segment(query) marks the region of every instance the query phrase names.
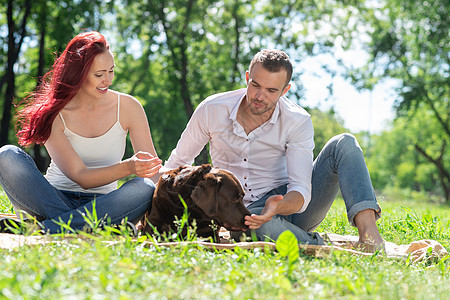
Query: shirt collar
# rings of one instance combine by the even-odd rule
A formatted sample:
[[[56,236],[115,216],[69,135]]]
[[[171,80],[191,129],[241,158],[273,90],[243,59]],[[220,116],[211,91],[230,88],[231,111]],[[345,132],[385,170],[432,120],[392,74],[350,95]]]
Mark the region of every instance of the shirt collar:
[[[244,89],[244,93],[240,98],[240,99],[236,104],[230,114],[229,118],[234,121],[238,120],[237,119],[237,115],[238,109],[241,103],[246,96],[246,89]]]
[[[273,112],[270,121],[269,119],[269,123],[276,124],[280,115],[280,101],[284,101],[283,100],[282,96],[277,102],[277,103]]]

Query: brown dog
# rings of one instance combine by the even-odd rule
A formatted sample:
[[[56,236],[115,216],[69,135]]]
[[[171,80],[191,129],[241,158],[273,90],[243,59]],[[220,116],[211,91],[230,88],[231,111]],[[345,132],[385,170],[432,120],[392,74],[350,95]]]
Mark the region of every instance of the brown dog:
[[[231,231],[244,231],[249,228],[244,223],[244,217],[251,214],[243,204],[244,191],[239,181],[231,172],[221,169],[212,168],[208,163],[200,166],[183,166],[165,173],[160,178],[153,197],[151,210],[145,214],[144,232],[152,233],[151,223],[160,233],[166,232],[170,233],[176,231],[175,216],[180,220],[184,212],[184,207],[179,196],[185,201],[189,215],[188,221],[190,225],[195,218],[197,227],[197,235],[201,237],[213,237],[215,241],[219,241],[218,230],[222,226]],[[217,228],[213,230],[211,220],[216,224]],[[182,233],[184,237],[188,231],[184,229]]]

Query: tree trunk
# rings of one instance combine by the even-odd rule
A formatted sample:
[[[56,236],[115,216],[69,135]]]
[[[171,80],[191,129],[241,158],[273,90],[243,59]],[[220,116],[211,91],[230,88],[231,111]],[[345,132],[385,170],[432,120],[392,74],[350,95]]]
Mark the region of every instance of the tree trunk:
[[[187,118],[190,119],[194,110],[188,86],[188,61],[187,50],[186,33],[190,20],[192,7],[195,1],[193,0],[189,0],[186,4],[186,13],[184,17],[184,22],[178,40],[175,34],[171,31],[168,25],[164,10],[164,5],[161,6],[158,13],[163,26],[167,41],[167,44],[170,50],[174,67],[180,71],[181,75],[179,79],[180,92],[184,105]],[[205,146],[199,155],[195,159],[195,164],[209,163],[208,154]],[[176,50],[177,47],[179,51]]]
[[[14,56],[16,48],[16,45],[14,37],[15,29],[15,24],[13,18],[13,1],[9,0],[7,4],[7,12],[8,34],[8,56],[6,72],[5,71],[6,77],[6,90],[3,107],[3,114],[1,123],[0,136],[0,146],[8,144],[9,140],[8,136],[9,134],[11,115],[11,107],[15,89],[14,85],[15,81],[15,76],[13,67],[15,63]]]
[[[19,30],[18,34],[21,37],[17,43],[15,37],[16,29],[16,25],[13,18],[13,0],[8,0],[7,7],[8,40],[8,55],[7,68],[5,73],[6,77],[5,82],[7,86],[3,106],[3,114],[1,122],[0,135],[0,146],[5,145],[9,143],[9,135],[11,119],[11,113],[12,103],[15,96],[15,79],[14,66],[17,61],[26,32],[26,23],[31,10],[31,0],[27,0],[25,4],[25,10]]]
[[[233,87],[236,82],[236,78],[240,75],[239,72],[238,65],[239,67],[239,55],[241,50],[240,47],[240,21],[241,21],[238,13],[240,4],[239,1],[235,1],[233,8],[232,15],[235,23],[234,24],[235,41],[234,46],[233,68],[231,80]]]
[[[37,83],[36,88],[41,84],[44,73],[45,61],[45,39],[46,33],[47,11],[47,4],[44,0],[41,8],[39,20],[40,24],[40,30],[39,53],[39,59],[37,75],[38,80]],[[48,155],[42,155],[41,150],[41,145],[35,144],[33,147],[34,160],[39,170],[43,172],[47,169],[50,161]]]
[[[419,146],[420,145],[415,144],[415,149],[421,154],[428,160],[435,165],[438,171],[439,176],[441,185],[445,196],[445,201],[450,204],[450,175],[443,164],[442,159],[445,152],[446,144],[444,141],[443,144],[441,148],[441,152],[439,158],[435,159],[428,155],[424,149]]]

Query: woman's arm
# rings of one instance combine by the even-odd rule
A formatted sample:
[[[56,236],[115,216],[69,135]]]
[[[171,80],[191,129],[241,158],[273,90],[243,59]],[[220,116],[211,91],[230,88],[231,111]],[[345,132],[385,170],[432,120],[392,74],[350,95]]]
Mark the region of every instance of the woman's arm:
[[[149,135],[147,139],[151,142],[145,144],[144,142],[139,144],[135,149],[139,151],[130,158],[122,161],[119,163],[111,166],[93,169],[88,169],[71,145],[64,133],[64,127],[59,115],[52,124],[52,132],[45,144],[47,151],[62,172],[70,179],[85,189],[101,186],[130,175],[134,174],[140,177],[152,177],[157,173],[161,165],[160,159],[156,157],[154,148]],[[128,115],[134,111],[136,119],[143,120],[139,114],[145,114],[142,109],[140,112],[136,107],[124,110],[128,110]],[[129,127],[130,135],[140,128],[138,127]],[[121,119],[128,120],[126,115],[121,114]],[[143,128],[148,127],[148,122],[145,120]],[[125,102],[121,107],[127,106]]]
[[[131,144],[135,153],[140,151],[149,153],[153,156],[157,156],[155,148],[152,139],[149,126],[148,120],[144,110],[142,106],[137,99],[128,95],[121,95],[120,122],[123,128],[129,131]]]
[[[158,157],[152,139],[147,116],[142,106],[137,99],[128,95],[122,95],[121,108],[121,122],[122,128],[129,131],[131,144],[135,153],[141,152],[146,154],[148,159],[152,157]],[[162,160],[157,159],[158,163],[149,170],[153,175],[144,177],[150,177],[156,183],[164,170],[158,171],[161,167]]]

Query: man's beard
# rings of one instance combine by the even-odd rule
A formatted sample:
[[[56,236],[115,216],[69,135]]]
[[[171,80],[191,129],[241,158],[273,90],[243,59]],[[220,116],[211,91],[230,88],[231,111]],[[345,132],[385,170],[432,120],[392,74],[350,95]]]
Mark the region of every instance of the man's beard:
[[[252,114],[257,115],[261,115],[269,111],[272,111],[275,106],[275,104],[271,106],[268,106],[265,102],[257,100],[254,97],[249,104],[249,108]],[[256,109],[251,105],[255,103],[264,105],[263,106],[263,107]]]

